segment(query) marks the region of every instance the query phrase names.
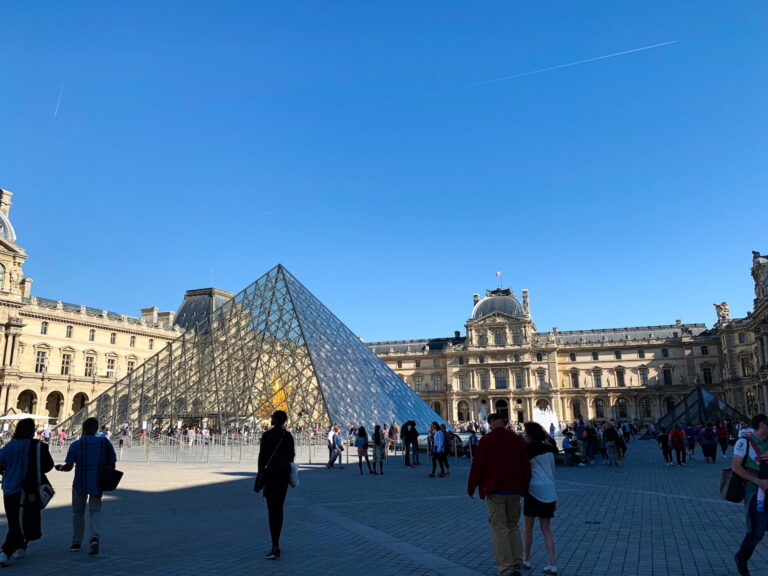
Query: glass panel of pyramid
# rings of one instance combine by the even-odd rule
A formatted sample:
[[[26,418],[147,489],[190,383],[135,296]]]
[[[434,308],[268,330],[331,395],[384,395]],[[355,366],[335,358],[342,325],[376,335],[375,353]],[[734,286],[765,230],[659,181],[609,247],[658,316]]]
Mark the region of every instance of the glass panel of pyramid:
[[[193,425],[204,424],[220,430],[236,426],[256,426],[277,409],[286,410],[290,426],[307,428],[317,425],[324,429],[333,423],[346,427],[352,424],[370,427],[395,421],[400,426],[407,420],[414,420],[422,434],[432,421],[445,422],[329,310],[283,267],[278,265],[241,292],[214,310],[204,319],[89,403],[79,412],[60,425],[71,433],[78,434],[86,417],[97,416],[102,423],[118,430],[126,420],[132,428],[176,425],[178,421]]]

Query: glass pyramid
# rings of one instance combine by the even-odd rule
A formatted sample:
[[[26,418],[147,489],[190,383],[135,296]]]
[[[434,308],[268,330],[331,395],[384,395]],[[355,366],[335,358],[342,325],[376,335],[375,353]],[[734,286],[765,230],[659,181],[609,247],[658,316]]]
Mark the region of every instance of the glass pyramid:
[[[222,431],[234,426],[256,426],[278,408],[288,413],[290,426],[308,428],[318,424],[324,430],[333,423],[345,427],[354,424],[372,428],[376,424],[414,420],[422,434],[432,421],[445,422],[329,310],[281,265],[277,265],[241,292],[211,312],[209,316],[86,405],[83,409],[61,424],[71,434],[78,434],[83,421],[92,415],[116,431],[127,420],[132,428],[176,425],[180,421],[193,425],[206,424]]]
[[[701,386],[697,386],[670,411],[659,420],[659,427],[663,426],[669,431],[676,423],[684,427],[689,423],[696,424],[700,422],[705,423],[718,423],[728,420],[735,424],[742,421],[749,422],[750,418],[738,411],[716,396]]]

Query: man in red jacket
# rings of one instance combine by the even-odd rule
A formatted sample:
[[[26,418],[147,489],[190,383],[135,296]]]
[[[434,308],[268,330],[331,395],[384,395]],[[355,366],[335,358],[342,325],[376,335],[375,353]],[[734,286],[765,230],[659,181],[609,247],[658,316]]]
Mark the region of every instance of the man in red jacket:
[[[520,498],[526,495],[531,477],[531,468],[524,441],[514,431],[506,430],[503,416],[493,413],[487,418],[492,431],[485,435],[479,442],[468,480],[467,492],[470,497],[474,496],[475,489],[479,488],[479,497],[487,500],[489,522],[491,526],[493,549],[498,568],[499,576],[521,576],[518,569],[522,560],[522,544],[519,526],[520,506]]]

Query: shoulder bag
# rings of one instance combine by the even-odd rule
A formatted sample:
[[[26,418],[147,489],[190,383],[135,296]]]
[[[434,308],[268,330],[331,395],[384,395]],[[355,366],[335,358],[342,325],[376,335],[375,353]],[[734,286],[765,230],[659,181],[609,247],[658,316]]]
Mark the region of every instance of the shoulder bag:
[[[124,474],[123,472],[118,470],[108,461],[109,455],[107,448],[107,442],[110,441],[103,437],[102,442],[102,456],[104,459],[104,463],[101,468],[99,478],[99,485],[102,492],[114,491],[118,486]]]
[[[734,473],[731,468],[721,469],[720,488],[720,495],[724,500],[735,503],[739,503],[743,501],[745,496],[745,486],[746,480]],[[741,463],[743,467],[749,453],[750,446],[755,450],[758,459],[761,455],[752,439],[747,437],[747,444],[746,451]]]
[[[37,485],[38,486],[37,491],[39,498],[40,510],[45,509],[55,494],[55,490],[47,479],[41,472],[41,446],[38,440],[36,450]]]

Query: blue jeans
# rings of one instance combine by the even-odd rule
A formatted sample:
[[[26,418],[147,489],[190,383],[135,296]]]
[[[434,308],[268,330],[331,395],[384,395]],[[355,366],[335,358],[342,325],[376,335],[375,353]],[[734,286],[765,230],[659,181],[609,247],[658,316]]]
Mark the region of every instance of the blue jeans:
[[[750,498],[748,508],[750,531],[745,535],[738,552],[739,558],[744,561],[748,561],[751,557],[757,545],[759,544],[768,528],[768,509],[758,513],[756,506],[757,502],[756,494],[756,490],[751,490],[747,492],[747,497]]]
[[[420,462],[418,440],[410,442],[412,457],[412,464],[419,464]]]

